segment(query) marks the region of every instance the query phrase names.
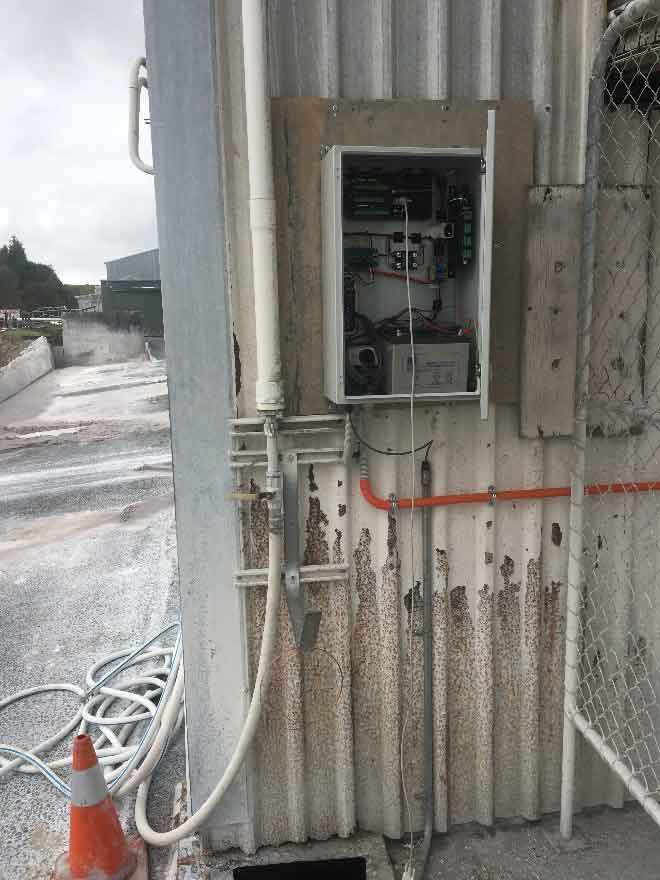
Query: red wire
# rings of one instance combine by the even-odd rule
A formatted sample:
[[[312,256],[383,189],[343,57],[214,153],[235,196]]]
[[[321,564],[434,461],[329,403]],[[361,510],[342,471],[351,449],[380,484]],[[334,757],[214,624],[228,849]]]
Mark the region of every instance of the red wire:
[[[371,270],[372,274],[399,279],[399,280],[406,281],[406,276],[398,273],[373,268]],[[410,276],[410,282],[425,285],[436,285],[438,282],[434,280],[429,280],[414,276]]]

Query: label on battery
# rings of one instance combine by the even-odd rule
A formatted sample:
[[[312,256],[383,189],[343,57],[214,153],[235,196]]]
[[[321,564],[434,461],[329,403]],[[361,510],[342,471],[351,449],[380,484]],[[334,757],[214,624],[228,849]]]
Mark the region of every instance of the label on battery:
[[[426,388],[437,386],[450,385],[455,385],[457,378],[457,364],[455,360],[433,360],[416,356],[416,367],[415,371],[416,375],[416,382],[420,385]],[[407,373],[412,374],[412,356],[408,355],[406,361],[406,369]]]

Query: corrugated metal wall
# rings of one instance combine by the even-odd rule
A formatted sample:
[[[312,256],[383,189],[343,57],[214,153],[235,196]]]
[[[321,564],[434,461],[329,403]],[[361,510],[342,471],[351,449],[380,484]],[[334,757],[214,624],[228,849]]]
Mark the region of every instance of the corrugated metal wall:
[[[406,515],[392,517],[368,507],[357,492],[357,473],[319,464],[300,493],[306,562],[348,561],[352,567],[351,584],[313,587],[310,597],[323,611],[318,650],[303,658],[294,648],[284,605],[281,638],[267,715],[255,754],[254,827],[227,828],[221,842],[245,846],[348,834],[357,826],[399,837],[407,823],[398,767],[402,720],[409,715],[406,761],[415,827],[422,823],[421,639],[413,638],[414,687],[409,688],[410,545]],[[435,639],[435,753],[436,829],[472,819],[490,825],[496,817],[535,817],[558,808],[562,720],[563,609],[567,562],[568,503],[556,501],[436,510],[433,514]],[[273,94],[375,99],[405,96],[446,99],[502,97],[533,100],[536,114],[536,182],[581,183],[586,75],[594,41],[604,24],[604,3],[587,0],[411,0],[402,4],[388,0],[271,0],[269,45]],[[517,406],[492,407],[489,421],[480,422],[477,406],[419,407],[416,436],[435,439],[431,453],[434,492],[568,484],[571,443],[567,440],[522,440]],[[236,405],[241,416],[253,414],[254,343],[242,87],[239,0],[217,0],[217,31],[221,128],[223,132],[229,284],[233,305],[234,331],[240,342],[241,373]],[[399,409],[375,408],[365,428],[379,443],[405,449],[409,436],[408,416]],[[621,793],[590,754],[583,761],[583,801],[620,803]],[[372,480],[381,495],[409,493],[408,473],[398,460],[371,455]],[[263,511],[256,505],[243,524],[244,562],[247,568],[265,565]],[[249,657],[256,661],[264,612],[264,591],[253,587],[246,602]],[[351,479],[348,510],[340,507],[341,481]]]
[[[107,280],[114,281],[146,280],[160,280],[159,249],[152,249],[147,251],[140,252],[105,262],[106,268]]]

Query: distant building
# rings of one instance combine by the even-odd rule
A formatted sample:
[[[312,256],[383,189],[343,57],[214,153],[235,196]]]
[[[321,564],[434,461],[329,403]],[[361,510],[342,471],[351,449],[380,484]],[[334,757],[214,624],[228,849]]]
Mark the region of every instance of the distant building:
[[[101,293],[101,284],[96,285],[93,293],[84,294],[75,297],[78,304],[78,308],[82,311],[97,312],[101,311],[102,306]]]
[[[6,328],[11,326],[15,326],[20,322],[21,316],[20,309],[12,308],[2,308],[0,311],[0,328]]]
[[[145,337],[163,338],[163,324],[159,256],[159,249],[153,249],[105,262],[107,279],[101,282],[102,313],[130,319],[138,316],[144,330]]]
[[[105,261],[107,281],[149,281],[160,280],[159,249],[153,249],[122,257],[114,260]]]

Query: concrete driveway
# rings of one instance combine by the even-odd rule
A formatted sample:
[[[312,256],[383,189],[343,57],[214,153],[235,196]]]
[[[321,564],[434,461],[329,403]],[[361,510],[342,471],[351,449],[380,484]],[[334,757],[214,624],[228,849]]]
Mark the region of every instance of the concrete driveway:
[[[40,683],[64,681],[82,684],[87,668],[103,654],[138,644],[177,617],[176,559],[167,390],[164,362],[135,362],[55,371],[0,405],[0,559],[1,633],[0,696]],[[66,848],[67,802],[40,777],[14,776],[0,780],[0,878],[47,878],[57,854]],[[30,747],[62,725],[75,710],[74,697],[44,694],[0,714],[0,741]],[[182,772],[182,747],[175,747],[154,789],[152,807],[157,825],[168,824],[173,784]],[[132,806],[126,803],[122,811],[128,820]]]

